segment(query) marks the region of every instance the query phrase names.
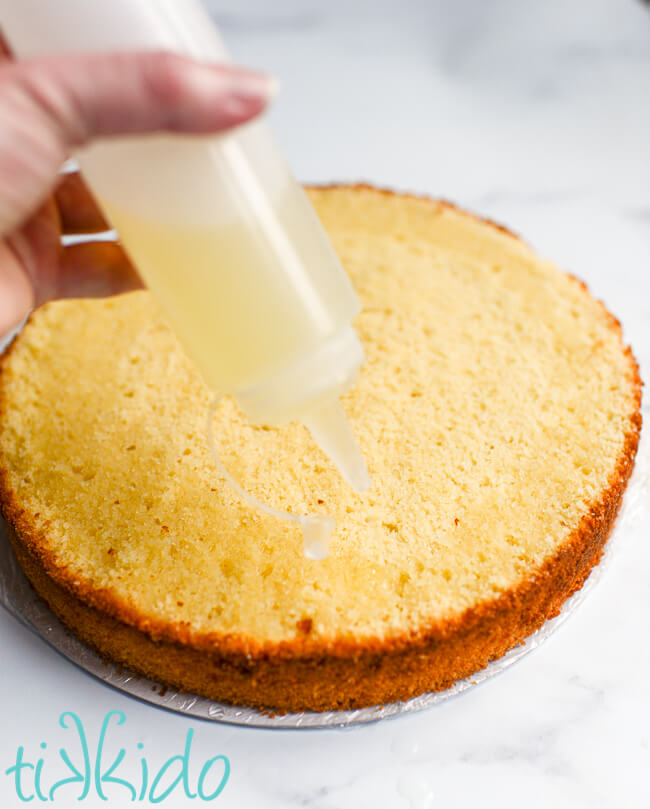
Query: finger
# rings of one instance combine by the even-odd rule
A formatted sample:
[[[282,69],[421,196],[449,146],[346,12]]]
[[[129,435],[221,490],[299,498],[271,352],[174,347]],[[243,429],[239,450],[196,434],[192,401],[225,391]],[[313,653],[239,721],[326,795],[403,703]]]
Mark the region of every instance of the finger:
[[[105,231],[110,229],[91,193],[78,171],[64,174],[54,193],[55,200],[58,208],[63,233],[93,233]]]
[[[66,172],[56,190],[55,195],[60,216],[61,226],[64,233],[91,233],[104,231],[110,229],[107,224],[92,195],[78,172]],[[13,55],[1,28],[0,31],[0,63],[13,60]]]
[[[37,305],[55,296],[58,282],[57,277],[62,250],[60,221],[58,211],[53,199],[49,197],[23,225],[12,233],[6,240],[8,245],[20,262],[24,271],[31,282],[34,290],[34,300]]]
[[[6,243],[0,241],[0,335],[4,335],[12,328],[19,324],[34,305],[33,288],[16,255]]]
[[[107,241],[93,241],[70,246],[64,249],[60,264],[56,297],[65,298],[88,297],[104,297],[141,288],[143,283],[119,243]]]
[[[249,120],[264,108],[274,89],[271,81],[267,76],[230,66],[217,66],[169,53],[145,52],[63,56],[49,59],[2,65],[0,76],[0,233],[7,234],[28,217],[53,188],[58,170],[71,150],[99,136],[160,131],[203,133],[220,131]]]

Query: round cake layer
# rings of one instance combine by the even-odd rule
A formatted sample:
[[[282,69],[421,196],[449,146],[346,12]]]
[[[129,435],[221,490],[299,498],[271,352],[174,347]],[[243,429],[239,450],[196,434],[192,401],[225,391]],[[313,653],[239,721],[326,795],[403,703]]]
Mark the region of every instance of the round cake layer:
[[[218,476],[206,447],[204,419],[211,396],[146,291],[111,299],[57,302],[38,309],[5,358],[0,379],[0,490],[19,558],[36,589],[66,623],[99,651],[154,678],[222,700],[287,710],[351,707],[392,700],[447,686],[502,654],[543,623],[582,582],[601,552],[633,464],[640,426],[640,382],[634,358],[622,342],[619,325],[579,282],[544,262],[511,234],[442,203],[358,187],[311,190],[312,199],[363,302],[356,325],[368,358],[357,385],[342,401],[374,479],[371,490],[359,496],[345,484],[300,424],[277,430],[248,425],[230,400],[223,401],[214,424],[221,455],[232,474],[253,494],[281,509],[332,514],[338,525],[327,560],[306,560],[299,528],[250,510]]]

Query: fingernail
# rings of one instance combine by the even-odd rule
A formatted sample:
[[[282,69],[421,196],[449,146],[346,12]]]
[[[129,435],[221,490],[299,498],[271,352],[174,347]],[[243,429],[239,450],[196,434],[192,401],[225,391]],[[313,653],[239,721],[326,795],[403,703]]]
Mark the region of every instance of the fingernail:
[[[232,90],[233,94],[243,100],[249,100],[263,98],[267,103],[273,100],[279,91],[279,82],[275,77],[267,74],[246,72],[233,77],[233,85]]]

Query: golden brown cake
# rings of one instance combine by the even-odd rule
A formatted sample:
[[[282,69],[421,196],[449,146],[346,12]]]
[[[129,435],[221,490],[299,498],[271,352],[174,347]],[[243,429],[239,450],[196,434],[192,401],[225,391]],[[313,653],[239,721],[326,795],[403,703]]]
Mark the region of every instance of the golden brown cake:
[[[156,680],[222,701],[280,710],[350,708],[388,702],[447,687],[507,652],[557,612],[599,559],[631,471],[639,437],[641,385],[633,355],[623,344],[619,324],[579,281],[561,273],[507,231],[442,203],[355,186],[310,190],[311,197],[363,301],[356,324],[368,357],[357,385],[342,401],[368,463],[374,486],[361,496],[346,485],[300,424],[277,430],[247,425],[230,400],[223,401],[215,420],[220,453],[229,469],[254,495],[284,510],[333,514],[337,528],[327,560],[305,559],[300,528],[248,509],[218,475],[206,445],[204,421],[211,396],[146,291],[111,299],[55,302],[38,309],[4,358],[0,380],[0,496],[17,557],[35,589],[69,628],[103,655]]]

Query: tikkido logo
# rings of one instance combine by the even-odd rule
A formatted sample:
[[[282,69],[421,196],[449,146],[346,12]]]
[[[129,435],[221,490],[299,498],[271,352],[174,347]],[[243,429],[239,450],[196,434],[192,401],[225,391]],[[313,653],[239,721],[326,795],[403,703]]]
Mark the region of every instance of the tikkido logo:
[[[58,719],[60,727],[74,734],[75,738],[69,746],[60,748],[53,761],[49,760],[47,742],[40,742],[40,755],[27,760],[24,746],[17,747],[15,763],[5,770],[5,775],[12,778],[16,796],[21,801],[60,802],[69,808],[72,800],[82,801],[94,795],[105,801],[118,799],[133,802],[161,803],[171,796],[177,801],[184,794],[186,798],[213,801],[221,794],[229,778],[230,766],[228,758],[221,754],[208,759],[199,767],[190,765],[191,751],[194,729],[188,729],[183,752],[167,759],[156,769],[152,768],[145,755],[143,742],[136,743],[139,776],[130,780],[118,774],[120,770],[124,773],[127,750],[121,747],[116,754],[106,755],[109,728],[112,718],[115,728],[126,723],[126,716],[121,710],[107,712],[103,720],[95,750],[91,753],[86,732],[80,718],[74,712],[63,712]],[[194,781],[190,776],[190,770],[199,773]],[[48,777],[48,770],[56,772]]]

